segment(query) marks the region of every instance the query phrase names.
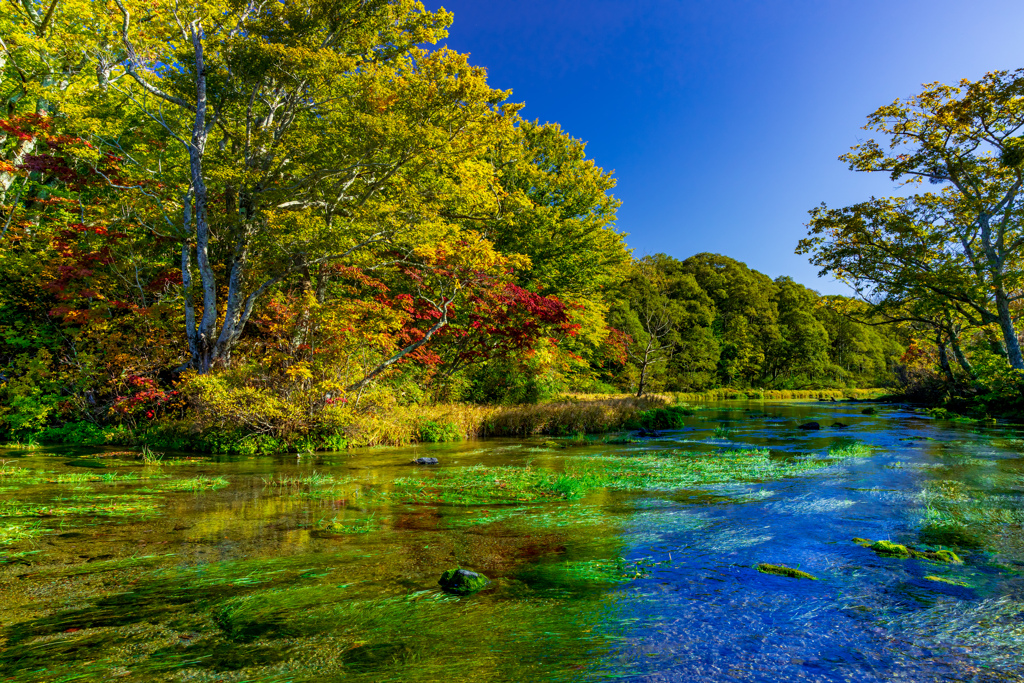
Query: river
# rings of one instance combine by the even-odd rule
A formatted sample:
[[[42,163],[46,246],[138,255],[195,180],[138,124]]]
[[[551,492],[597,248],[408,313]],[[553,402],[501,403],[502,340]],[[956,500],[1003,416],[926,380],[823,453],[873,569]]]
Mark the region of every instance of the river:
[[[935,420],[905,407],[859,403],[729,401],[696,406],[684,429],[630,442],[508,439],[246,459],[168,453],[151,465],[115,448],[0,450],[0,680],[253,681],[1024,681],[1024,439],[1016,426]],[[443,594],[436,582],[443,571],[457,566],[481,573],[492,583],[468,597]],[[565,497],[535,495],[520,484],[562,473],[588,485]],[[867,545],[882,539],[925,553],[953,549],[961,564],[878,554]],[[763,563],[798,569],[814,579],[766,574],[756,568]],[[734,476],[746,458],[761,476]],[[437,457],[439,465],[412,465],[418,457]],[[722,474],[715,458],[740,463]],[[813,419],[821,430],[798,429]]]

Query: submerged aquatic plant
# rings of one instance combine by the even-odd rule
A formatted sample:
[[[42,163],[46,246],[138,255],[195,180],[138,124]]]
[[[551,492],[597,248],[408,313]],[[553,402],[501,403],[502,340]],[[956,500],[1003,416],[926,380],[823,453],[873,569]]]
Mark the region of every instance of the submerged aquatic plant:
[[[315,528],[321,532],[333,534],[365,534],[381,530],[382,524],[380,520],[376,518],[376,514],[372,513],[367,517],[362,519],[346,522],[340,519],[336,516],[330,520],[322,519],[316,523]]]
[[[870,456],[873,453],[871,447],[862,443],[849,443],[845,444],[830,446],[828,450],[828,458],[841,459]]]
[[[565,470],[560,473],[534,469],[530,467],[485,467],[481,465],[436,473],[431,476],[398,478],[392,482],[392,489],[375,491],[376,496],[410,502],[431,502],[459,505],[470,505],[500,502],[536,502],[548,500],[576,500],[596,489],[627,490],[675,490],[733,483],[768,481],[818,470],[823,467],[821,462],[797,459],[772,459],[768,450],[728,450],[711,453],[691,453],[679,451],[652,452],[628,456],[579,456],[566,460]]]
[[[178,479],[168,481],[162,484],[161,489],[172,491],[198,491],[219,489],[229,485],[229,481],[224,476],[212,477],[205,475],[200,475],[187,479]]]
[[[922,578],[929,581],[938,582],[961,587],[971,587],[968,583],[963,581],[935,575],[927,575]]]
[[[0,525],[0,548],[9,546],[23,541],[32,539],[44,532],[36,523],[9,523]]]
[[[312,489],[332,487],[336,485],[350,482],[351,478],[340,478],[330,475],[314,471],[310,474],[298,476],[287,476],[281,475],[267,479],[263,479],[264,485],[268,487],[289,488],[303,488]]]
[[[766,563],[759,563],[756,567],[758,572],[791,578],[817,580],[817,578],[810,574],[801,570],[785,566]]]
[[[960,648],[971,651],[971,659],[995,671],[1016,671],[1024,664],[1024,603],[1011,597],[1002,597],[974,602],[957,600],[939,603],[927,609],[914,611],[889,620],[889,625],[900,637],[921,647],[942,648]]]

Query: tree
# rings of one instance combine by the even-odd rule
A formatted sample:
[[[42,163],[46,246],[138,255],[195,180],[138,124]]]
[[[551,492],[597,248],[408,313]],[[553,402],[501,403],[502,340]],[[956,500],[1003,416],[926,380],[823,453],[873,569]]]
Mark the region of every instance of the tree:
[[[154,198],[155,214],[179,243],[189,365],[202,373],[228,361],[258,301],[276,286],[295,278],[316,279],[323,266],[340,263],[376,268],[414,258],[417,248],[458,235],[462,226],[443,219],[441,209],[459,201],[474,201],[482,172],[475,159],[491,138],[510,128],[515,107],[499,106],[508,94],[487,87],[484,70],[469,66],[464,56],[445,50],[430,53],[414,46],[442,37],[451,17],[443,11],[430,13],[413,1],[297,0],[266,6],[250,4],[203,5],[185,9],[173,4],[146,5],[141,25],[126,2],[116,0],[121,18],[121,49],[110,57],[130,79],[119,79],[110,89],[150,120],[161,140],[157,146],[98,133],[96,140],[150,171],[153,181],[128,188]]]
[[[892,304],[915,299],[938,298],[976,326],[998,324],[1007,360],[1014,369],[1024,369],[1024,361],[1015,327],[1014,303],[1024,296],[1024,275],[1021,183],[1024,178],[1024,141],[1019,134],[1024,123],[1024,71],[998,71],[975,82],[964,80],[956,87],[932,83],[920,95],[882,107],[869,116],[866,128],[888,136],[888,149],[871,139],[841,157],[855,171],[887,172],[894,181],[915,186],[926,180],[945,188],[904,198],[875,199],[839,211],[822,207],[811,212],[810,237],[800,242],[798,253],[810,253],[812,262],[854,285],[868,302]]]
[[[683,261],[683,271],[692,275],[700,287],[712,300],[716,316],[712,327],[721,351],[718,366],[719,379],[726,387],[739,379],[751,384],[763,375],[767,350],[780,339],[777,307],[773,298],[776,288],[773,282],[766,276],[733,259],[715,254],[701,253]]]
[[[646,257],[636,263],[630,276],[621,286],[619,291],[620,299],[612,308],[609,321],[613,327],[625,333],[622,338],[625,358],[638,372],[635,386],[637,397],[642,396],[648,389],[655,372],[663,369],[676,347],[681,317],[680,304],[669,297],[669,286],[664,273],[659,270],[657,257]]]
[[[774,381],[781,375],[802,374],[807,377],[819,377],[823,375],[829,362],[827,354],[829,339],[827,331],[814,314],[820,296],[783,275],[774,281],[776,286],[775,299],[778,312],[778,323],[779,335],[766,354],[765,372]]]

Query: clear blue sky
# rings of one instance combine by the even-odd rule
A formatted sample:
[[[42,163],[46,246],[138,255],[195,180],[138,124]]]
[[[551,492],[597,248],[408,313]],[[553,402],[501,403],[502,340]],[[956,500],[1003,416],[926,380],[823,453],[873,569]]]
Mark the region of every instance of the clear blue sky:
[[[773,277],[787,275],[824,293],[846,293],[843,285],[816,276],[816,270],[792,251],[805,232],[806,211],[822,202],[837,206],[892,192],[888,178],[849,172],[837,157],[867,135],[859,128],[874,108],[917,92],[921,83],[979,77],[989,70],[1024,68],[1024,3],[999,0],[835,0],[629,0],[426,0],[427,8],[445,7],[456,15],[447,46],[472,55],[471,62],[487,67],[492,86],[513,89],[513,101],[527,103],[522,116],[560,123],[573,136],[588,141],[588,154],[618,178],[619,226],[637,256],[661,251],[681,259],[703,251],[723,253]]]

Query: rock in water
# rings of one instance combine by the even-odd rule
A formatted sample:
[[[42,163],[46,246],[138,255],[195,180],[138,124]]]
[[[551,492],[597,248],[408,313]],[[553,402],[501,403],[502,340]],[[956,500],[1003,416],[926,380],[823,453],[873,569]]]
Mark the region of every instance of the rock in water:
[[[481,574],[462,569],[451,569],[444,572],[438,582],[444,592],[459,595],[467,595],[478,591],[487,586],[490,582],[486,577]]]
[[[834,428],[844,428],[849,426],[841,422],[837,421],[830,425]]]
[[[434,465],[439,464],[438,458],[428,457],[421,457],[414,460],[413,461],[414,464],[423,465]]]
[[[820,424],[817,422],[810,422],[799,425],[799,429],[806,430],[820,430]]]
[[[878,412],[877,411],[874,407],[869,407],[862,410],[862,414],[869,415],[874,415]]]

